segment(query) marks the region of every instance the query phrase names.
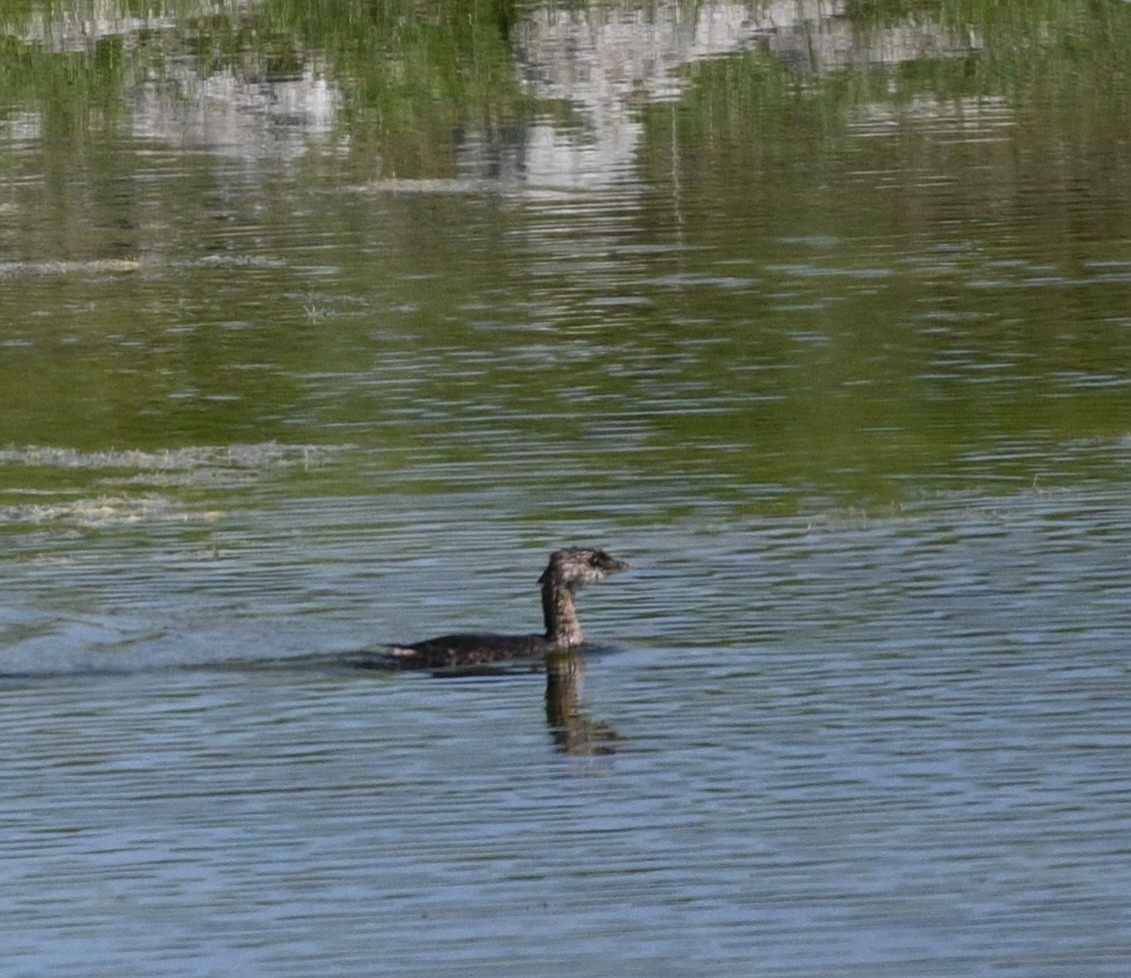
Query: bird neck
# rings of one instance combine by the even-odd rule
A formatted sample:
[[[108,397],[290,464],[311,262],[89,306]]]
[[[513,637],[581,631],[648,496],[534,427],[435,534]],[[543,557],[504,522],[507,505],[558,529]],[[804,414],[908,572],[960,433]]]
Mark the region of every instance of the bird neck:
[[[555,647],[568,648],[583,644],[584,638],[577,615],[573,592],[565,586],[557,582],[547,580],[542,589],[542,598],[546,637]]]

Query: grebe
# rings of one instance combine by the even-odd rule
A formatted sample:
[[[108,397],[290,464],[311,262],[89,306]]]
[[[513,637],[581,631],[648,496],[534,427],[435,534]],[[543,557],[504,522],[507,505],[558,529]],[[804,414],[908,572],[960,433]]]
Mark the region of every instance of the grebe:
[[[456,633],[405,645],[394,645],[391,650],[396,664],[403,668],[443,669],[484,665],[574,649],[584,644],[585,638],[578,620],[574,598],[578,589],[629,569],[627,564],[596,548],[568,548],[554,552],[540,578],[545,634],[513,635]]]

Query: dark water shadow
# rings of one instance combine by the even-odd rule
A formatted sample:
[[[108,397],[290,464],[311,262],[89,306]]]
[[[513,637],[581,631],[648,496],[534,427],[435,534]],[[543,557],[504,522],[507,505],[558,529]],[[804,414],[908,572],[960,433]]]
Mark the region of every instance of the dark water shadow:
[[[545,704],[547,725],[556,748],[562,753],[584,756],[614,754],[620,736],[612,726],[604,721],[592,718],[581,709],[583,680],[587,665],[587,657],[575,651],[562,651],[540,657],[501,663],[432,670],[416,670],[434,679],[457,681],[462,679],[505,678],[544,670],[546,675]],[[341,663],[350,667],[386,673],[406,671],[402,662],[392,655],[378,650],[366,650],[338,658]],[[597,647],[592,650],[594,655],[607,654],[610,650]]]
[[[303,672],[353,674],[367,672],[376,677],[392,678],[410,671],[430,679],[454,682],[462,680],[502,680],[544,671],[546,678],[544,700],[547,725],[554,745],[561,753],[586,756],[613,754],[620,736],[609,723],[591,717],[581,709],[583,681],[588,659],[612,653],[610,648],[592,647],[587,657],[573,650],[509,662],[436,670],[407,670],[397,657],[380,649],[364,650],[341,653],[315,653],[273,658],[237,657],[204,663],[184,663],[167,666],[152,664],[132,668],[90,668],[61,671],[0,673],[0,691],[38,685],[49,686],[64,682],[98,681],[172,670],[184,672],[285,673]]]
[[[613,754],[619,736],[613,727],[604,721],[590,718],[581,708],[582,685],[586,666],[586,658],[574,651],[547,655],[545,662],[547,680],[545,698],[547,723],[556,748],[563,753],[584,756]]]

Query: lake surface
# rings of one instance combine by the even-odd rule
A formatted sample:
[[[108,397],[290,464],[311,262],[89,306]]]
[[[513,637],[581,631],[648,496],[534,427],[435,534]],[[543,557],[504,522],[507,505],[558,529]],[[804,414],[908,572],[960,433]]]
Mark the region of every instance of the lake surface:
[[[1125,976],[1131,963],[1131,668],[1131,4],[1017,3],[668,5],[304,4],[279,2],[234,7],[0,7],[0,703],[0,918],[5,976],[631,976]],[[579,597],[590,646],[575,662],[453,677],[356,668],[357,652],[456,629],[535,630],[541,622],[536,580],[551,549],[596,542],[633,569]]]

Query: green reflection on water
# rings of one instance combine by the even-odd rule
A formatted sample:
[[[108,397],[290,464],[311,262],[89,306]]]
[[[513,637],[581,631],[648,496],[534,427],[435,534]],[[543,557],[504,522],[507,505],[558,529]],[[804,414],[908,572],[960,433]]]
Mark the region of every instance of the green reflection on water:
[[[593,487],[631,477],[720,499],[793,509],[812,494],[854,502],[892,499],[920,487],[1015,484],[1122,475],[1131,360],[1130,111],[1131,30],[1126,12],[1089,4],[935,4],[940,32],[962,50],[886,65],[852,65],[820,73],[793,70],[767,46],[686,66],[679,100],[634,105],[624,120],[641,128],[631,167],[613,185],[538,196],[487,185],[383,189],[387,176],[451,177],[469,132],[488,159],[501,159],[535,122],[573,137],[583,125],[569,104],[530,93],[516,67],[515,27],[532,8],[472,1],[453,5],[277,3],[213,14],[167,12],[177,29],[102,38],[83,51],[52,51],[8,37],[0,84],[8,152],[1,166],[3,343],[0,359],[0,445],[62,447],[82,452],[276,442],[357,445],[368,457],[342,485],[382,472],[420,491],[452,491],[469,482],[583,473]],[[340,101],[328,133],[313,133],[306,151],[249,159],[131,131],[125,96],[145,76],[171,82],[186,57],[215,77],[289,79],[311,72],[330,81]],[[907,17],[904,4],[849,6],[862,36]],[[4,20],[24,37],[41,7],[5,7]]]

